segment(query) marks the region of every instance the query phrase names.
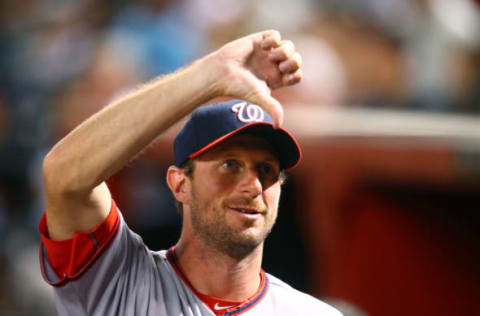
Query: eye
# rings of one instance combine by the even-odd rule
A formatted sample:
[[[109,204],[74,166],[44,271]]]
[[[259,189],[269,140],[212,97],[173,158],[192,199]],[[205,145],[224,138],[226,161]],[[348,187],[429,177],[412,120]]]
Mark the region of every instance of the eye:
[[[269,174],[273,171],[273,167],[272,166],[267,164],[262,164],[264,165],[260,165],[259,170],[262,174]]]
[[[271,178],[269,179],[278,178],[280,171],[279,173],[279,168],[269,163],[263,163],[265,164],[260,164],[258,167],[258,173],[262,175]]]
[[[235,169],[239,167],[239,163],[237,161],[233,160],[226,160],[228,161],[224,161],[221,165],[221,168],[225,170],[231,170]]]

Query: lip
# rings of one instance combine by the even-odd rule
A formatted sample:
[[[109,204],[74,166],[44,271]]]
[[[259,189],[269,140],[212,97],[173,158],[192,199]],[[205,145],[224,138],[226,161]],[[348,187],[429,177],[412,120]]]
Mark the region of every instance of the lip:
[[[264,212],[258,210],[258,209],[250,207],[238,206],[229,206],[228,209],[244,217],[252,219],[255,219],[264,215]],[[245,213],[240,211],[241,209],[252,213]]]

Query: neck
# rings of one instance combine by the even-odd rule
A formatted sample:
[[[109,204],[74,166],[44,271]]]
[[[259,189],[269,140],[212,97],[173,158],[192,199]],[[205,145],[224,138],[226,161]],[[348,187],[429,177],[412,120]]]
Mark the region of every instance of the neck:
[[[244,258],[240,259],[232,258],[209,247],[198,241],[189,243],[185,242],[181,239],[175,247],[175,251],[178,261],[192,285],[200,293],[225,300],[234,301],[242,301],[247,299],[257,291],[260,284],[260,275],[263,247],[263,243],[257,247],[254,251]]]

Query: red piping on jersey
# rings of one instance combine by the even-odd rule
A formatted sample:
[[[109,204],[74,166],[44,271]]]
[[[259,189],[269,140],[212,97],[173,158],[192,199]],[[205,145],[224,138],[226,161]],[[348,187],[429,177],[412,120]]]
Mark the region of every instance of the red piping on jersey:
[[[206,300],[210,298],[210,300],[214,299],[207,295],[201,293],[196,290],[186,276],[181,267],[176,256],[174,251],[174,247],[171,247],[167,252],[167,258],[169,262],[179,277],[196,296],[203,302],[217,315],[238,315],[245,312],[249,310],[255,306],[265,297],[269,287],[269,282],[268,278],[263,269],[260,271],[260,275],[261,279],[260,285],[256,293],[246,300],[240,303],[233,307],[220,311],[216,310],[212,310]]]
[[[53,241],[48,238],[45,213],[43,216],[39,226],[42,239],[39,249],[39,258],[41,269],[41,273],[44,280],[49,284],[56,287],[60,287],[65,285],[70,281],[74,281],[81,277],[96,260],[108,249],[118,232],[120,225],[120,218],[116,204],[112,198],[110,213],[106,219],[99,225],[89,233],[75,233],[74,238],[66,241]],[[59,281],[52,282],[48,280],[45,272],[46,268],[44,264],[44,250],[46,243],[48,243],[52,254],[57,254],[63,251],[69,251],[69,260],[66,265],[59,269],[54,269],[60,279]],[[87,257],[81,262],[75,255],[79,254],[72,251],[75,247],[75,238],[81,235],[87,235],[91,244],[87,246],[95,250],[94,253]],[[48,258],[51,263],[53,258]],[[81,249],[86,252],[88,249]]]

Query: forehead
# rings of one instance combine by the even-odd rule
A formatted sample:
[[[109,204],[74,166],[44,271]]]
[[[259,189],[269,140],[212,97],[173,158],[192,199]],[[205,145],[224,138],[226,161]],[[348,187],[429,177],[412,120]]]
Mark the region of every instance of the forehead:
[[[216,145],[198,157],[200,160],[213,158],[225,155],[226,156],[237,153],[250,152],[261,155],[266,156],[263,158],[271,160],[279,161],[278,155],[274,149],[271,143],[261,137],[245,134],[240,135],[235,135],[220,143]]]

